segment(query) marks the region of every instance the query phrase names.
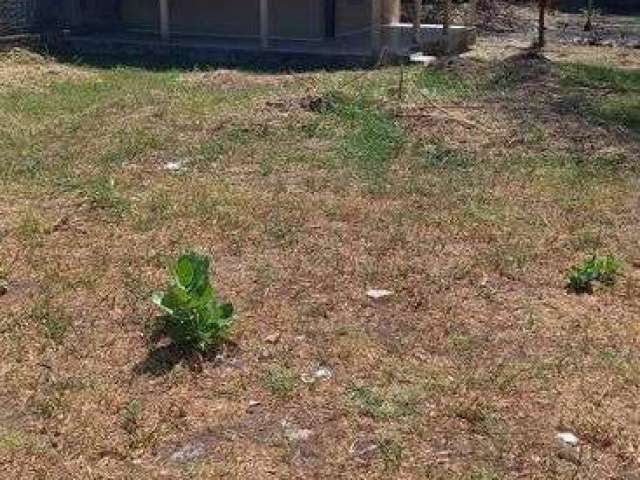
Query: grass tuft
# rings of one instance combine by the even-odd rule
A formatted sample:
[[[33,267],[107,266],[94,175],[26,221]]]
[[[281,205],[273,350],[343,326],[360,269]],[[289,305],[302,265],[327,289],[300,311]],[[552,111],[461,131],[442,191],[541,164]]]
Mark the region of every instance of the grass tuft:
[[[263,383],[266,389],[270,391],[274,395],[283,398],[289,397],[299,386],[300,376],[294,371],[285,367],[276,366],[269,369],[266,373]]]

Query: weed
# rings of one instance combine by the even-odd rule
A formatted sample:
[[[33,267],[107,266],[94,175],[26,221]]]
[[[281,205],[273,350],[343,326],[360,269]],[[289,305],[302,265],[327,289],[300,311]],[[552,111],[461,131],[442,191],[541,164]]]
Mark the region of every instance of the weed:
[[[225,142],[216,136],[215,138],[205,140],[200,146],[199,149],[198,162],[203,165],[208,165],[213,164],[223,158],[225,153],[228,148]]]
[[[594,226],[588,226],[576,231],[571,238],[570,243],[577,251],[593,251],[604,246],[604,236],[601,230]]]
[[[404,448],[401,443],[393,439],[384,439],[377,443],[384,463],[384,471],[387,473],[397,472],[401,465]]]
[[[363,414],[378,420],[391,419],[396,419],[415,415],[417,411],[418,396],[415,390],[398,389],[388,392],[382,393],[367,386],[353,386],[348,391],[348,397],[358,408]]]
[[[605,124],[612,125],[618,124],[632,131],[640,132],[640,93],[623,95],[613,95],[591,101],[585,111]]]
[[[122,427],[129,435],[133,435],[137,432],[142,416],[142,405],[139,401],[134,399],[127,404],[123,410],[121,416],[122,423]]]
[[[604,89],[619,93],[636,92],[640,92],[640,73],[636,70],[631,70],[607,66],[580,64],[566,64],[561,66],[560,71],[561,81],[564,86],[574,86],[592,89]]]
[[[463,477],[464,479],[473,480],[499,480],[503,478],[501,474],[487,470],[483,468],[475,470],[471,473],[469,477]]]
[[[365,386],[356,386],[351,388],[348,393],[349,397],[358,407],[364,414],[376,419],[389,418],[390,411],[383,398],[370,388]]]
[[[486,256],[486,260],[490,267],[503,276],[512,278],[516,278],[526,269],[527,265],[531,263],[536,254],[533,246],[527,243],[517,241],[508,243],[500,244],[490,250]]]
[[[530,144],[535,145],[543,145],[547,138],[547,133],[545,129],[541,126],[537,125],[532,125],[526,133],[526,139]]]
[[[4,262],[0,258],[0,282],[7,280],[9,277],[9,269]]]
[[[32,308],[30,316],[33,321],[40,325],[44,329],[46,337],[58,344],[62,343],[68,331],[70,323],[65,313],[59,308],[55,307],[50,304],[50,300],[48,298],[36,303]]]
[[[151,230],[169,218],[171,211],[171,200],[168,194],[163,191],[158,192],[152,192],[149,198],[145,200],[141,206],[139,215],[136,221],[135,226],[136,230],[143,232],[146,232]]]
[[[280,397],[287,397],[296,389],[299,383],[299,377],[295,372],[288,368],[280,367],[273,367],[268,370],[264,379],[264,386],[273,394]]]
[[[32,210],[27,210],[20,221],[16,228],[16,231],[18,235],[23,241],[32,246],[36,246],[40,244],[41,236],[46,233],[47,233],[48,229],[46,225],[40,217],[35,214]]]
[[[419,80],[419,84],[422,88],[422,94],[430,98],[448,99],[469,97],[476,92],[476,86],[471,82],[458,74],[444,70],[430,69],[425,69]]]
[[[481,401],[470,403],[463,403],[453,408],[453,415],[456,417],[466,421],[471,427],[474,432],[480,434],[488,436],[504,436],[502,421],[495,411],[494,405]]]
[[[621,262],[611,255],[600,259],[596,256],[587,257],[580,265],[573,268],[570,273],[568,279],[568,289],[576,293],[591,293],[593,290],[593,282],[599,282],[606,285],[612,285],[614,282],[621,268]]]
[[[437,139],[432,142],[425,145],[424,150],[418,161],[422,166],[434,168],[460,168],[462,169],[470,167],[470,158],[460,151],[447,145],[444,141]]]
[[[355,160],[356,164],[368,172],[378,176],[384,171],[386,163],[399,149],[404,139],[404,133],[398,124],[387,113],[382,111],[365,98],[359,97],[351,100],[341,96],[337,96],[317,107],[319,112],[335,114],[350,125],[350,133],[343,138],[341,148],[343,156],[347,159]]]
[[[121,166],[136,159],[146,153],[160,148],[160,144],[157,133],[138,128],[132,129],[128,128],[116,133],[117,140],[114,139],[115,148],[111,151],[106,153],[102,160],[106,164],[112,166]]]
[[[613,67],[578,64],[563,65],[560,69],[561,83],[566,87],[580,88],[594,90],[602,94],[583,98],[582,95],[577,95],[575,107],[580,111],[609,125],[617,124],[635,131],[640,131],[640,73],[636,70],[627,70]]]
[[[478,341],[473,336],[458,332],[453,332],[448,335],[448,340],[453,349],[460,354],[469,354],[478,347]]]
[[[224,304],[219,302],[215,291],[211,285],[209,277],[210,258],[190,252],[180,256],[173,269],[171,282],[166,292],[154,294],[152,301],[167,313],[163,318],[165,329],[175,343],[185,348],[205,351],[210,348],[219,346],[224,340],[232,323],[233,308],[230,303]]]
[[[108,210],[118,217],[121,216],[129,210],[130,205],[128,199],[119,191],[113,178],[108,178],[101,176],[92,179],[89,184],[86,193],[92,205],[97,208]]]
[[[5,432],[0,432],[0,453],[5,453],[14,452],[18,450],[24,446],[26,442],[23,434],[19,432],[15,431],[7,431]]]
[[[40,393],[33,402],[33,408],[35,413],[44,419],[48,419],[52,418],[62,410],[64,406],[62,392],[54,391],[47,394]]]

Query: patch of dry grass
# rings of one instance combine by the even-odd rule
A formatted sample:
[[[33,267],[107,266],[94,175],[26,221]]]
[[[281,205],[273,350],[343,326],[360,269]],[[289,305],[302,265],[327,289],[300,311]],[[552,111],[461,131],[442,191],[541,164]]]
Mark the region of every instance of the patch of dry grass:
[[[0,70],[0,88],[7,89],[13,88],[23,90],[42,90],[53,83],[63,81],[77,83],[97,78],[94,72],[88,69],[61,64],[50,58],[27,50],[16,48],[0,54],[0,62],[2,66]]]
[[[637,137],[566,107],[577,90],[562,83],[558,64],[518,57],[493,68],[476,60],[435,74],[406,68],[404,100],[397,103],[398,69],[314,74],[313,82],[237,79],[219,82],[219,73],[151,72],[133,69],[89,70],[91,78],[65,87],[47,86],[27,99],[15,100],[16,86],[0,93],[0,119],[12,118],[21,128],[0,140],[0,275],[8,281],[8,292],[0,298],[1,375],[0,470],[5,476],[67,478],[98,476],[121,478],[484,478],[617,478],[640,467],[636,407],[640,384],[638,351],[640,301]],[[169,345],[154,342],[150,334],[156,312],[149,301],[150,293],[164,285],[168,261],[188,246],[213,256],[216,284],[238,309],[233,348],[200,370]],[[614,253],[626,263],[621,281],[590,296],[568,295],[564,288],[567,269],[593,250]],[[582,441],[581,468],[559,457],[554,437],[558,429],[574,431]],[[378,303],[365,297],[367,288],[390,288],[395,295]],[[318,364],[331,367],[331,379],[308,381]],[[447,80],[464,77],[466,88],[452,89]],[[369,155],[379,160],[376,166],[353,158]],[[4,58],[2,65],[12,69],[16,59]],[[177,172],[165,167],[179,161]]]

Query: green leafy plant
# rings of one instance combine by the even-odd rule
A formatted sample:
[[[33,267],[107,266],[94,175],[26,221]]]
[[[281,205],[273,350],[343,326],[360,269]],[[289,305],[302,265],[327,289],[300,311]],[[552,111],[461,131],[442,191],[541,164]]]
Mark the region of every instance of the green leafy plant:
[[[212,347],[219,346],[225,339],[229,329],[232,324],[233,306],[229,303],[220,303],[209,279],[209,272],[210,262],[209,258],[192,252],[188,252],[180,256],[172,271],[172,280],[165,293],[155,293],[152,300],[167,314],[163,317],[165,330],[175,343],[187,349],[193,349],[203,352]]]
[[[590,293],[593,289],[593,282],[598,282],[609,285],[614,283],[621,267],[621,264],[614,256],[610,255],[606,257],[602,258],[595,256],[587,257],[581,264],[573,268],[568,277],[568,289],[577,293]]]

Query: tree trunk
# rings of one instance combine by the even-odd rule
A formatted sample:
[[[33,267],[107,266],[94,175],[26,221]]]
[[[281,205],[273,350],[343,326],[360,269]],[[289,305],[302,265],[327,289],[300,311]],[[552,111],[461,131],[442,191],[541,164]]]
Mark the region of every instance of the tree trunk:
[[[545,17],[547,5],[547,0],[539,0],[539,18],[538,33],[538,37],[537,48],[543,48],[546,43],[546,36],[545,34],[546,30],[545,21]]]

